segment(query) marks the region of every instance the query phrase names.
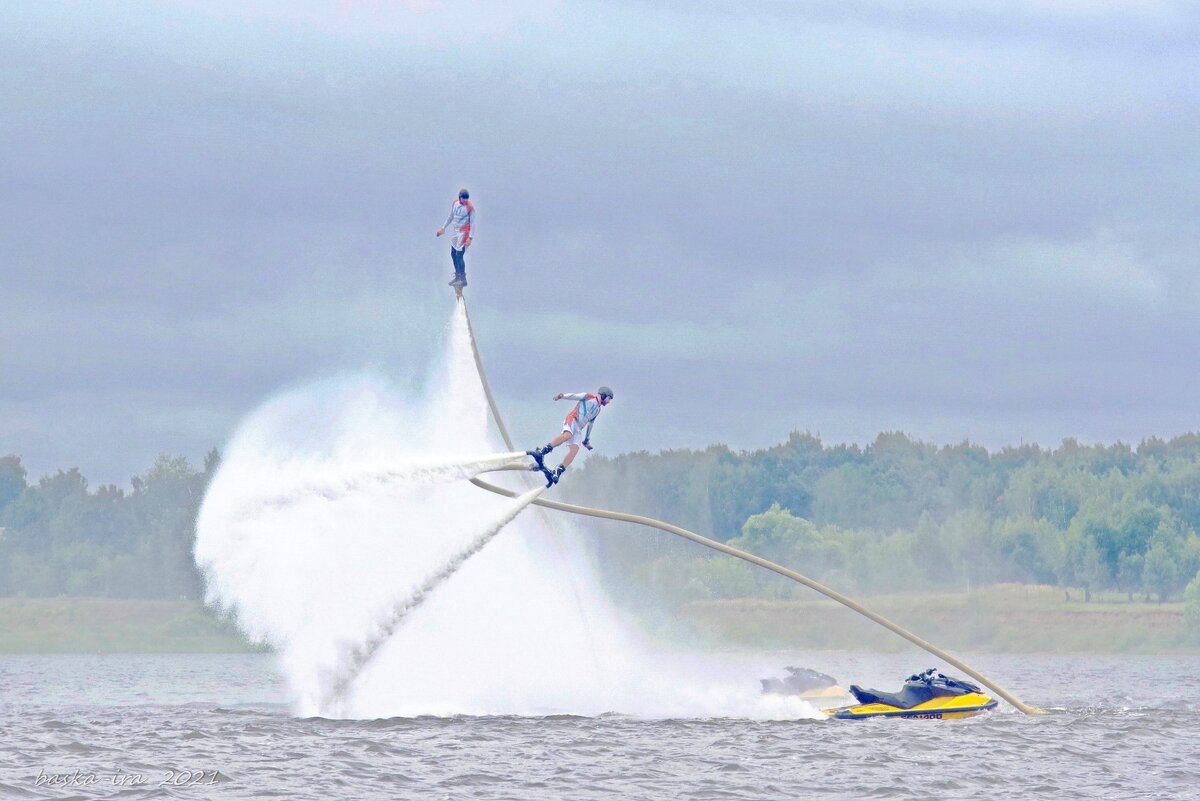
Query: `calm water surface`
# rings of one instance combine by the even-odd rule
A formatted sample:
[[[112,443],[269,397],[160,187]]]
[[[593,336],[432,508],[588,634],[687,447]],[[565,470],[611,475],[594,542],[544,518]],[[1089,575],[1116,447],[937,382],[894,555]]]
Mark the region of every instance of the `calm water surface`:
[[[720,719],[644,720],[617,714],[593,718],[452,717],[345,721],[292,718],[271,655],[69,656],[0,656],[0,799],[180,798],[391,799],[775,799],[796,798],[949,799],[1008,798],[1087,799],[1200,798],[1200,657],[987,655],[967,658],[1028,702],[1054,710],[1050,717],[1028,718],[1008,709],[965,721],[755,721]],[[808,664],[842,678],[896,690],[903,675],[928,666],[926,656],[820,653],[780,655],[779,664]],[[51,786],[50,779],[76,779],[73,786]],[[115,781],[145,780],[138,786],[113,785]]]

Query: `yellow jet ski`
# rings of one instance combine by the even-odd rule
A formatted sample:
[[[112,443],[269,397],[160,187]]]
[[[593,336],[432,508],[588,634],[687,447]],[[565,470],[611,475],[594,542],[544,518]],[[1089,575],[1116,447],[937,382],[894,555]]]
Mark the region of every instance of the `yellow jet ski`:
[[[910,676],[898,694],[860,688],[856,685],[850,685],[850,691],[859,704],[823,710],[833,718],[850,720],[880,717],[931,719],[952,719],[970,717],[997,707],[996,700],[982,693],[980,687],[962,680],[948,677],[932,669]]]

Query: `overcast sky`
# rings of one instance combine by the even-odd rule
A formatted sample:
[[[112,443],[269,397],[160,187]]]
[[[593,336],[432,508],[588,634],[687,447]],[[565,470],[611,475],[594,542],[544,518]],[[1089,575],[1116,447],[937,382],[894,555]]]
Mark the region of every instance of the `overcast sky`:
[[[32,474],[78,465],[92,481],[125,484],[163,452],[199,459],[265,398],[309,380],[371,366],[413,386],[438,352],[452,304],[448,247],[433,236],[460,185],[478,206],[478,240],[467,256],[472,311],[498,397],[520,440],[544,442],[565,412],[549,396],[608,383],[618,394],[594,437],[604,451],[774,444],[798,428],[832,441],[869,442],[883,429],[940,442],[1134,441],[1200,429],[1200,14],[1191,3],[984,0],[773,2],[346,1],[76,2],[18,0],[0,7],[0,453],[20,453]]]

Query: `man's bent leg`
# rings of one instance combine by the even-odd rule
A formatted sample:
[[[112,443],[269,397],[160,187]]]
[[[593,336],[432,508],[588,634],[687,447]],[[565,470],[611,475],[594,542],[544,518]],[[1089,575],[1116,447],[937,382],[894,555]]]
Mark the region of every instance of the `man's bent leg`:
[[[558,446],[562,444],[571,437],[571,433],[564,431],[557,436],[544,446],[525,453],[535,457],[540,462],[541,457],[545,456]]]
[[[580,450],[580,446],[575,444],[571,444],[568,453],[562,461],[562,467],[566,467],[570,465]]]

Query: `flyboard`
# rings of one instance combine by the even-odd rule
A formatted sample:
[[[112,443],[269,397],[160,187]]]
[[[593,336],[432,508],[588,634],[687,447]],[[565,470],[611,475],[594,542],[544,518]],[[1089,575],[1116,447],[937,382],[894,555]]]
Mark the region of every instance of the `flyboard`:
[[[527,468],[532,472],[541,472],[547,480],[546,488],[549,488],[558,483],[562,474],[561,469],[557,471],[552,470],[544,464],[544,455],[535,450],[527,451],[525,453],[534,460],[534,464]]]

